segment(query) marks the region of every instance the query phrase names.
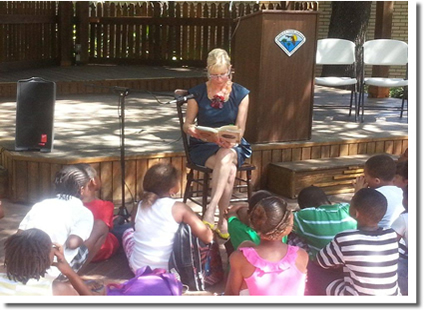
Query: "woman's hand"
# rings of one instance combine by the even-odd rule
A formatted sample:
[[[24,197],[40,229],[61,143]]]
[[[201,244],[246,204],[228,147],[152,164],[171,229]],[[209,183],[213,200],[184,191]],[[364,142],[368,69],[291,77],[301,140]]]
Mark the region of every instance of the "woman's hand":
[[[237,145],[236,143],[231,143],[224,139],[220,137],[217,143],[220,146],[224,148],[231,148]]]
[[[196,129],[195,125],[189,125],[187,126],[186,127],[186,133],[192,137],[199,139],[200,139],[200,137]]]

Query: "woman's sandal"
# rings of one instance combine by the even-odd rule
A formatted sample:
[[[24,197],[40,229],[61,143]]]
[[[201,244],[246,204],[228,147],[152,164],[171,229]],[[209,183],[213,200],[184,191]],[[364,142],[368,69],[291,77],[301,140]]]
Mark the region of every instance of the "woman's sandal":
[[[214,229],[215,225],[205,220],[202,220],[203,223],[207,226],[213,231],[215,231]]]
[[[207,221],[203,220],[202,222],[207,226],[214,232],[217,233],[218,237],[224,240],[228,240],[230,236],[230,234],[228,233],[223,233],[211,223]]]
[[[218,237],[219,237],[224,240],[228,240],[230,236],[230,234],[228,233],[222,233],[217,227],[215,230],[216,234],[217,232]]]

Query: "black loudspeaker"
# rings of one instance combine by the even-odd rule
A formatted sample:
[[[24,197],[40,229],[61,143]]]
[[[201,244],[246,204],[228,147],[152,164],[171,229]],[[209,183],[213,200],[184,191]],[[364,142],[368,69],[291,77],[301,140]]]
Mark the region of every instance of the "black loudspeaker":
[[[53,134],[54,108],[56,96],[56,85],[54,82],[45,80],[39,77],[34,77],[24,80],[17,81],[17,99],[16,122],[15,147],[15,151],[23,151],[38,150],[41,152],[51,152],[53,148],[54,132]]]

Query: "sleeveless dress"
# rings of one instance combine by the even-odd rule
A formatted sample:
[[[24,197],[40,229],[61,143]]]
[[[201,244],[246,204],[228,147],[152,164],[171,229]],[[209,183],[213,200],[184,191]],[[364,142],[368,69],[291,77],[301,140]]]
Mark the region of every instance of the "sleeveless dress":
[[[255,271],[253,273],[249,278],[245,278],[245,281],[248,287],[249,295],[256,295],[261,296],[265,295],[274,296],[303,296],[304,294],[306,278],[306,274],[299,271],[295,265],[295,263],[297,256],[298,247],[294,246],[289,246],[286,254],[279,262],[271,262],[266,260],[259,256],[255,249],[251,247],[239,248],[249,263],[256,267]]]
[[[232,89],[228,101],[225,102],[222,109],[219,109],[211,107],[211,101],[207,95],[207,87],[205,82],[188,90],[189,94],[195,94],[198,107],[197,124],[200,126],[204,126],[216,128],[227,125],[234,125],[236,122],[240,103],[250,91],[244,87],[236,83],[232,83]],[[199,165],[205,165],[206,160],[217,152],[220,148],[217,144],[203,141],[192,137],[190,137],[189,146],[190,157],[193,162]],[[237,152],[238,160],[238,168],[244,163],[245,159],[250,157],[252,153],[250,145],[243,137],[239,145],[233,148]]]

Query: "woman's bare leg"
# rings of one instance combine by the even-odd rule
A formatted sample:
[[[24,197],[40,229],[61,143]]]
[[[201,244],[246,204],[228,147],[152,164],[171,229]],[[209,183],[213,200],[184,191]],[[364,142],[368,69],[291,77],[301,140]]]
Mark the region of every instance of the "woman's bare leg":
[[[232,149],[220,148],[217,153],[206,160],[206,166],[213,169],[211,184],[211,199],[206,209],[203,219],[213,224],[216,207],[220,204],[220,210],[225,211],[228,205],[232,192],[232,187],[234,183],[235,173],[236,168],[235,165],[237,161],[237,153]],[[222,224],[223,215],[221,211],[220,212],[220,219]]]
[[[229,206],[231,197],[232,197],[233,189],[237,171],[237,168],[235,164],[233,164],[230,169],[230,173],[228,178],[227,181],[227,185],[225,186],[224,191],[219,202],[218,201],[219,211],[219,217],[218,221],[217,226],[222,233],[227,233],[228,231],[228,227],[227,222],[224,217],[226,211]]]

